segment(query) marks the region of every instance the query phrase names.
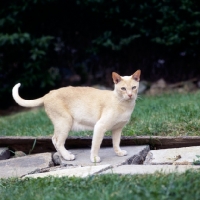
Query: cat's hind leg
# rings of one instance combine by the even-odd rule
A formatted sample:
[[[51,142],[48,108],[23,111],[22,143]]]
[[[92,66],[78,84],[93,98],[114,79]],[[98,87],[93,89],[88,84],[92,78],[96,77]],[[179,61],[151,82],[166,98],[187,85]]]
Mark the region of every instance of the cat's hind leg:
[[[72,120],[71,116],[63,117],[57,116],[55,121],[53,122],[54,126],[54,134],[52,138],[52,141],[55,147],[59,154],[60,155],[66,160],[73,160],[75,159],[75,155],[72,154],[67,150],[66,149],[64,145],[65,145],[65,142],[68,136],[68,134],[71,128]]]
[[[113,129],[112,134],[113,146],[115,153],[119,156],[125,156],[127,155],[127,151],[123,150],[120,148],[120,144],[121,136],[122,128],[114,130]]]

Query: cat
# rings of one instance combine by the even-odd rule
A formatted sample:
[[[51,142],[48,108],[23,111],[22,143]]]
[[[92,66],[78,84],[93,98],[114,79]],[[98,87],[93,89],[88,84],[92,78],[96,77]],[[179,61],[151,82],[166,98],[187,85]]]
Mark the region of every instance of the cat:
[[[44,105],[46,112],[54,126],[54,134],[52,138],[52,141],[58,153],[66,160],[74,160],[75,156],[69,151],[65,149],[65,141],[67,138],[70,130],[78,131],[83,130],[93,130],[93,134],[91,152],[90,158],[91,162],[100,162],[101,160],[98,154],[105,132],[109,130],[112,131],[113,146],[115,153],[119,156],[126,156],[127,154],[126,150],[121,150],[120,145],[121,133],[123,128],[129,120],[134,109],[138,91],[141,71],[137,70],[132,76],[121,76],[115,72],[112,72],[112,77],[114,84],[114,90],[101,90],[90,87],[74,87],[70,86],[51,91],[42,97],[34,100],[24,100],[19,96],[18,91],[21,84],[19,83],[14,86],[12,92],[13,98],[20,106],[27,107],[34,107]]]

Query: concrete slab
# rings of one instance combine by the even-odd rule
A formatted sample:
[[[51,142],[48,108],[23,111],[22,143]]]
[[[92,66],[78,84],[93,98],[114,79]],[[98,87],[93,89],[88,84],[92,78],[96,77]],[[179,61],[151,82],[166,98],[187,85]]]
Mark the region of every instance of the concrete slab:
[[[152,150],[148,153],[146,158],[144,162],[144,164],[151,165],[161,165],[159,164],[166,165],[172,165],[170,164],[179,165],[189,165],[193,164],[194,160],[198,159],[197,158],[197,155],[200,155],[200,146],[195,146],[193,147],[174,148],[170,149]]]
[[[0,160],[5,160],[10,158],[10,152],[8,148],[6,147],[1,147],[0,150]]]
[[[99,152],[99,156],[101,157],[101,162],[99,163],[92,163],[90,160],[90,150],[92,149],[73,149],[69,151],[74,154],[75,154],[76,158],[74,161],[67,161],[65,160],[56,153],[53,155],[53,159],[57,164],[66,165],[88,166],[89,166],[109,164],[113,166],[118,166],[124,164],[140,164],[144,161],[146,156],[150,149],[148,145],[142,145],[140,146],[126,146],[122,147],[122,149],[127,151],[129,155],[121,157],[120,157],[116,155],[113,149],[114,148],[109,147],[105,148],[101,148]]]
[[[96,174],[108,169],[111,168],[111,165],[100,165],[98,166],[93,166],[79,167],[67,169],[63,169],[55,171],[52,171],[44,173],[32,174],[24,176],[23,178],[42,178],[52,176],[57,177],[61,177],[65,176],[70,177],[74,176],[77,177],[85,177],[87,176]]]
[[[113,169],[109,169],[101,173],[104,174],[141,174],[152,174],[157,172],[162,173],[172,173],[174,172],[179,173],[183,173],[187,170],[198,170],[200,173],[200,166],[185,165],[122,165],[122,166],[111,168]]]
[[[22,157],[9,159],[7,160],[0,161],[0,178],[19,177],[20,177],[38,169],[42,168],[49,167],[52,162],[52,154],[50,153],[42,153],[40,154],[30,155]]]

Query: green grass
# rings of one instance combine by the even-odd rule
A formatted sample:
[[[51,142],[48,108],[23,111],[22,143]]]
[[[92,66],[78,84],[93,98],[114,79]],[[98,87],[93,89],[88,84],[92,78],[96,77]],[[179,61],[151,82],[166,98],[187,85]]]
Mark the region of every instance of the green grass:
[[[194,172],[187,172],[183,174],[168,174],[168,175],[157,173],[153,175],[118,175],[114,174],[108,175],[97,175],[86,178],[66,178],[68,177],[60,178],[50,177],[46,178],[30,179],[0,179],[0,188],[1,200],[40,200],[60,200],[64,199],[77,200],[91,200],[89,199],[116,200],[127,199],[134,200],[167,200],[171,199],[176,200],[187,200],[189,199],[196,200],[200,199],[200,191],[199,187],[200,183],[200,173]]]
[[[4,117],[0,117],[0,135],[3,136],[44,136],[49,135],[53,133],[53,127],[50,120],[49,119],[44,111],[44,109],[34,109],[36,110],[23,112],[8,116]]]
[[[135,109],[132,115],[130,122],[126,126],[123,131],[124,136],[150,135],[171,136],[189,136],[200,135],[200,91],[195,93],[185,94],[172,94],[156,96],[143,96],[138,98]],[[53,127],[50,121],[46,115],[44,109],[40,109],[31,111],[19,113],[14,115],[4,117],[0,117],[0,136],[43,136],[52,135],[53,131]],[[78,136],[91,136],[93,132],[71,132],[71,135]],[[111,134],[108,131],[107,135]]]
[[[145,96],[138,100],[130,122],[124,130],[125,135],[149,135],[172,136],[189,136],[200,135],[200,92],[195,93],[185,94],[168,94],[159,96],[155,96],[151,97]]]

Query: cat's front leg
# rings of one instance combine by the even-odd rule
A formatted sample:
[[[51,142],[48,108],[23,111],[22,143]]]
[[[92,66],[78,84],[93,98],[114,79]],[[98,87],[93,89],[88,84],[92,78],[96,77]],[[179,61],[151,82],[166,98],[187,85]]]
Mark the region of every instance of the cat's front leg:
[[[120,144],[121,136],[122,128],[114,130],[113,129],[112,134],[113,146],[115,153],[119,156],[125,156],[127,155],[127,151],[123,150],[120,148]]]
[[[99,163],[101,160],[99,156],[98,155],[98,151],[99,153],[100,146],[102,142],[104,134],[106,131],[105,124],[100,122],[101,121],[98,121],[95,126],[94,129],[93,137],[92,141],[92,145],[90,158],[91,162],[95,163]]]

